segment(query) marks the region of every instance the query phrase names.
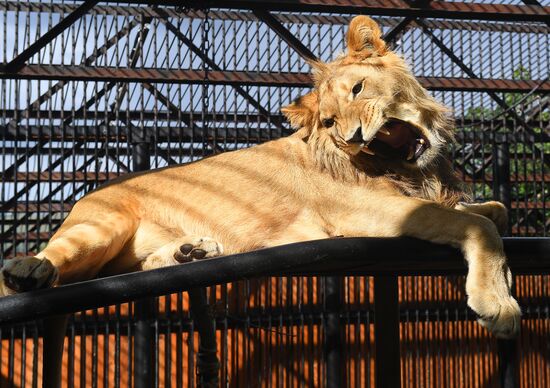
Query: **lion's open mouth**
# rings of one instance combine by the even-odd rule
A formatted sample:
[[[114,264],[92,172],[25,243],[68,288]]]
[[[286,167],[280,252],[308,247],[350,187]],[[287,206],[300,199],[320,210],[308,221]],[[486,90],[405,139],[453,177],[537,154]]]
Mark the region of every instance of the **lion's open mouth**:
[[[429,141],[421,134],[420,130],[410,123],[395,119],[389,119],[379,131],[374,139],[366,146],[361,151],[372,155],[374,154],[386,158],[401,159],[409,162],[413,162],[419,159],[422,154],[429,148]]]

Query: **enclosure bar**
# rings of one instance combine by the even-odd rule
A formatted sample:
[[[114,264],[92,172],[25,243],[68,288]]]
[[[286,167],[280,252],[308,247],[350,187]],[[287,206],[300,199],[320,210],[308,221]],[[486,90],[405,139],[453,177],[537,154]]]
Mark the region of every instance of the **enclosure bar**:
[[[454,52],[450,49],[437,37],[434,34],[431,30],[427,28],[421,20],[417,20],[416,23],[421,26],[424,33],[429,36],[433,43],[437,46],[463,71],[472,79],[480,79],[469,66],[465,64],[463,60],[454,54]],[[513,116],[524,129],[528,130],[529,126],[525,122],[521,116],[517,114],[515,110],[510,108],[506,102],[491,90],[484,90],[508,115]],[[532,89],[541,89],[546,83],[550,87],[550,83],[547,78],[544,82],[540,80],[539,84],[534,85]]]
[[[335,276],[329,276],[324,278],[325,284],[325,301],[326,317],[324,347],[324,354],[326,358],[326,388],[338,388],[346,386],[345,377],[345,371],[342,366],[345,359],[343,356],[343,345],[345,342],[345,334],[342,330],[341,317],[341,312],[343,303],[342,298],[342,278]]]
[[[505,133],[493,139],[493,195],[494,199],[503,203],[510,212],[512,199],[510,181],[510,162],[509,141]],[[497,351],[499,363],[499,374],[502,388],[512,388],[519,387],[519,372],[517,363],[518,347],[515,339],[506,340],[500,338],[497,342]],[[511,225],[508,225],[508,234],[511,230]]]
[[[154,332],[152,326],[152,322],[155,318],[156,313],[155,300],[152,296],[137,300],[134,304],[134,318],[135,322],[133,364],[134,371],[133,372],[135,388],[150,388],[154,387],[154,368],[155,362],[153,349],[154,347]],[[134,141],[132,149],[133,167],[133,171],[145,171],[150,169],[150,144],[143,138],[138,141]]]
[[[411,22],[416,19],[412,17],[405,17],[395,26],[382,37],[383,40],[390,45],[391,45],[396,38],[402,33],[403,33],[408,26],[411,25]]]
[[[21,53],[4,66],[4,71],[9,72],[17,72],[24,66],[26,61],[29,59],[69,27],[82,16],[97,4],[100,0],[87,0],[61,21],[50,29]]]
[[[462,254],[457,249],[412,238],[345,238],[318,240],[286,245],[147,271],[120,275],[77,283],[44,290],[28,292],[0,298],[0,324],[86,310],[130,301],[146,297],[165,295],[195,288],[266,276],[366,275],[373,276],[384,274],[399,275],[443,275],[464,274],[466,270]],[[514,274],[550,274],[550,238],[503,238],[504,247]],[[69,300],[65,295],[73,295]]]
[[[198,288],[188,290],[190,307],[193,321],[199,334],[199,350],[197,354],[196,367],[196,371],[198,383],[197,387],[202,387],[219,386],[219,376],[220,364],[217,355],[216,325],[209,306],[207,302],[206,292],[206,288]]]
[[[178,69],[126,68],[75,66],[51,65],[27,65],[17,73],[0,72],[0,79],[33,79],[48,80],[52,79],[65,80],[129,82],[172,83],[185,84],[202,84],[204,80],[203,70]],[[423,86],[430,90],[453,91],[468,91],[529,92],[536,88],[539,93],[550,92],[550,80],[524,80],[439,77],[416,77]],[[210,70],[209,75],[209,83],[219,85],[289,86],[302,87],[312,87],[312,81],[309,73],[278,73],[235,71],[222,71]]]
[[[550,7],[545,6],[502,4],[493,4],[458,2],[432,1],[424,5],[411,5],[405,0],[306,0],[215,0],[200,2],[200,7],[212,8],[247,9],[268,9],[272,11],[309,12],[363,14],[387,16],[417,17],[459,19],[470,19],[504,21],[518,21],[545,22],[550,14]],[[197,2],[193,0],[124,0],[117,3],[126,3],[149,4],[173,6],[185,6],[191,8],[197,8]]]
[[[499,362],[498,370],[499,372],[500,388],[516,388],[520,387],[519,378],[519,369],[518,356],[519,356],[517,339],[499,339],[497,342],[497,350]]]
[[[309,60],[316,61],[317,59],[316,55],[298,39],[278,20],[269,12],[263,9],[254,9],[252,12],[258,19],[267,25],[284,41],[300,55],[303,59]]]
[[[509,141],[505,132],[502,136],[495,136],[493,143],[493,195],[494,199],[503,203],[509,211],[511,209],[512,197],[510,183],[510,160]]]
[[[164,9],[157,8],[152,11],[160,20],[162,20],[168,30],[174,34],[176,38],[182,42],[197,56],[210,67],[209,74],[209,79],[212,70],[220,71],[224,70],[198,47],[175,26],[169,21],[169,15]],[[282,133],[286,134],[291,133],[282,124],[283,120],[281,116],[272,114],[244,89],[237,84],[232,85],[236,92],[240,94],[246,101],[259,111],[259,113],[265,117],[265,119],[272,123],[276,126],[281,129]],[[201,117],[201,115],[197,113],[196,117]]]
[[[375,339],[375,382],[377,388],[396,387],[400,387],[400,335],[399,328],[400,318],[399,309],[398,280],[397,276],[391,275],[380,275],[374,277],[374,307],[375,327],[374,331]]]

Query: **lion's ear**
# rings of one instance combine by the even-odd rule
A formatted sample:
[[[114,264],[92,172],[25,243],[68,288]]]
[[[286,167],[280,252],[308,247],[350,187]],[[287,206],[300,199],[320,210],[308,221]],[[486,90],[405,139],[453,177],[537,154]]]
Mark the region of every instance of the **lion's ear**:
[[[312,128],[318,115],[318,94],[316,90],[298,98],[289,105],[282,108],[281,111],[288,120],[293,128],[298,129],[305,127]]]
[[[359,59],[364,59],[373,56],[383,56],[387,51],[386,43],[381,39],[381,31],[377,23],[368,16],[361,15],[352,19],[350,23],[347,35],[347,44],[350,56],[356,57]]]

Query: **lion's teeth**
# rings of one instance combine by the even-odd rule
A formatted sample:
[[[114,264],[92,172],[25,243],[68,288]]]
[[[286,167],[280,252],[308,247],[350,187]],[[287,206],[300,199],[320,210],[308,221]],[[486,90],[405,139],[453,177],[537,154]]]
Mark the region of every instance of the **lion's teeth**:
[[[421,144],[425,144],[425,140],[423,138],[419,138],[421,139],[418,139],[418,142]]]
[[[415,155],[418,154],[420,154],[423,148],[422,144],[417,144],[415,148]]]
[[[409,160],[410,160],[414,157],[415,153],[415,149],[414,148],[410,148],[409,151],[408,155],[406,159]]]
[[[382,128],[377,132],[381,132],[382,134],[389,135],[392,133],[388,132],[390,131],[384,128]]]
[[[370,155],[375,155],[375,152],[371,150],[367,147],[364,147],[362,150],[362,152],[364,152]]]

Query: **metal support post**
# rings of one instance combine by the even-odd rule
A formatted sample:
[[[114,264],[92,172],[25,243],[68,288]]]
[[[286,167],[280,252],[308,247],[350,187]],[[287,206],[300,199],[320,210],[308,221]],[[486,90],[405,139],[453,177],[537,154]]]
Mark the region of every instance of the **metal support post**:
[[[202,388],[219,386],[219,374],[220,364],[217,355],[217,350],[215,320],[211,313],[207,303],[206,292],[206,288],[189,289],[190,306],[194,323],[199,333],[199,351],[197,357],[197,387]]]
[[[336,388],[346,386],[344,379],[345,377],[343,366],[345,362],[343,357],[342,346],[345,342],[344,341],[342,328],[340,322],[340,317],[342,302],[342,296],[341,292],[342,286],[342,277],[325,277],[325,308],[327,312],[326,317],[326,325],[324,351],[326,359],[326,388]]]
[[[61,358],[63,353],[64,341],[67,327],[68,315],[57,315],[48,317],[43,320],[44,333],[43,340],[43,382],[42,384],[43,388],[60,388],[62,380],[62,365]]]
[[[397,276],[387,275],[374,276],[374,299],[375,341],[375,378],[377,388],[400,388],[400,348],[398,286],[398,280]]]
[[[511,203],[510,171],[510,155],[507,134],[495,134],[495,138],[493,146],[493,198],[503,203],[507,209],[510,209]]]
[[[152,326],[152,321],[155,315],[155,298],[146,298],[134,302],[134,317],[135,323],[133,359],[134,361],[134,386],[137,388],[150,388],[154,386],[155,377],[154,372],[155,359],[154,354],[154,334]],[[149,143],[143,139],[132,144],[133,160],[133,171],[144,171],[150,169],[150,156]]]
[[[511,202],[510,169],[510,155],[508,141],[506,134],[496,133],[493,145],[493,198],[503,203],[510,210]],[[505,340],[499,339],[497,344],[499,363],[499,375],[502,388],[510,388],[519,387],[519,379],[517,363],[517,354],[518,348],[516,339]]]

